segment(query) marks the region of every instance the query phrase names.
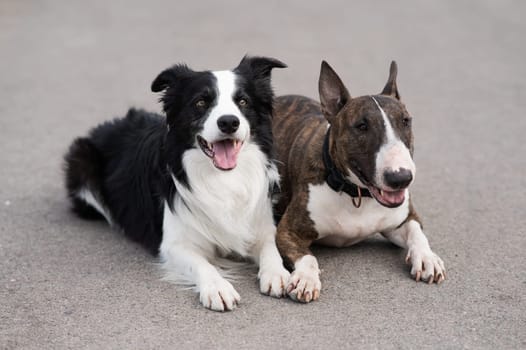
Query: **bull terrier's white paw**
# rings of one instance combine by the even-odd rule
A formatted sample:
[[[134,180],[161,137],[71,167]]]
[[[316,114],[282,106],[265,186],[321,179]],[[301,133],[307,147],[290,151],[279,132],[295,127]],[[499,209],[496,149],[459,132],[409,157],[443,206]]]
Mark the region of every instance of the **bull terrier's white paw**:
[[[300,270],[296,269],[291,275],[289,281],[287,285],[287,293],[291,299],[301,302],[306,303],[313,301],[318,299],[320,294],[321,288],[321,282],[319,276],[319,271],[312,269]]]
[[[446,272],[444,264],[441,258],[429,249],[423,249],[415,247],[409,249],[405,262],[412,265],[411,274],[417,282],[418,280],[426,281],[430,284],[434,282],[441,283],[446,278]]]
[[[266,295],[269,295],[273,297],[280,298],[286,295],[285,287],[288,280],[289,280],[290,274],[284,267],[280,266],[279,267],[269,268],[261,268],[258,274],[259,281],[260,285],[260,292]]]
[[[204,307],[216,311],[229,311],[234,309],[239,303],[241,298],[230,282],[229,282],[222,278],[218,278],[210,281],[207,281],[200,286],[200,301]]]

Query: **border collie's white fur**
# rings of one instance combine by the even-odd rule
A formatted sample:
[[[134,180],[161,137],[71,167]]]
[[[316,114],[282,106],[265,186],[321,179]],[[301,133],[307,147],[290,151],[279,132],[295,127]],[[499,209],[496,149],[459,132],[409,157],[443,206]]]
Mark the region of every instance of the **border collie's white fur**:
[[[84,218],[103,217],[111,224],[123,229],[124,233],[160,255],[166,279],[195,287],[204,306],[217,311],[232,310],[241,299],[231,283],[222,276],[221,269],[223,258],[233,254],[252,259],[259,264],[260,292],[276,297],[284,296],[289,273],[284,267],[275,244],[275,227],[272,211],[271,194],[280,179],[272,157],[272,141],[271,124],[273,95],[270,84],[271,68],[286,66],[277,60],[263,57],[245,57],[233,71],[196,72],[183,65],[177,65],[162,72],[152,83],[152,92],[164,92],[162,98],[166,118],[140,110],[130,110],[126,117],[102,124],[91,131],[88,137],[75,140],[66,156],[66,183],[74,210]]]

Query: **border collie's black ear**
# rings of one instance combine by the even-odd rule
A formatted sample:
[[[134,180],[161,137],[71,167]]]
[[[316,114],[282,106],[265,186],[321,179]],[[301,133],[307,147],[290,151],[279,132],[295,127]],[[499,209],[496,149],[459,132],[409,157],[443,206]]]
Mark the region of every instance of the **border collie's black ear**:
[[[184,64],[178,64],[161,72],[154,80],[151,85],[151,91],[156,93],[161,92],[165,90],[170,87],[174,86],[176,81],[182,78],[188,74],[191,70]]]
[[[333,122],[334,118],[343,107],[351,98],[351,97],[347,89],[339,77],[329,64],[326,61],[322,61],[319,80],[319,92],[322,111],[329,123]]]
[[[391,96],[399,100],[400,100],[400,95],[397,88],[396,77],[397,79],[397,71],[398,71],[396,62],[392,60],[390,67],[389,77],[387,82],[384,88],[381,93],[382,95],[386,95]]]
[[[272,68],[285,68],[288,66],[280,61],[276,59],[267,57],[257,56],[252,57],[247,55],[245,55],[235,70],[245,71],[246,70],[250,71],[255,79],[262,78],[269,78]]]

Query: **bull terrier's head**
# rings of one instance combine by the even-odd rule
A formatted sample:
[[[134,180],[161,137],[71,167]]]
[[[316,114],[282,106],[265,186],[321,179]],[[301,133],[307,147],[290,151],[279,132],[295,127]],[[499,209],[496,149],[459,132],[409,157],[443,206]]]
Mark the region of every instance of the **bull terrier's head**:
[[[391,63],[388,81],[380,94],[351,98],[349,92],[333,69],[323,60],[319,82],[319,90],[322,109],[326,119],[330,122],[329,152],[334,164],[347,180],[359,186],[366,187],[379,203],[387,207],[397,207],[405,201],[408,187],[415,178],[415,165],[412,158],[413,150],[413,136],[411,128],[411,118],[400,98],[396,83],[397,67],[395,61]]]

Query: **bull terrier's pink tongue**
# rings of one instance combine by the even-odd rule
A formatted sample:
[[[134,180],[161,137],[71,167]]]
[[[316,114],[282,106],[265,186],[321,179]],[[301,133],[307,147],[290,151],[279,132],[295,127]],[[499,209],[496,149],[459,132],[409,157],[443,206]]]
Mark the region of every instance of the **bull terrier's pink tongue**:
[[[237,157],[239,149],[234,146],[234,142],[231,140],[224,140],[213,143],[213,147],[214,155],[213,159],[216,166],[221,169],[226,170],[235,168],[237,161]]]
[[[401,191],[389,192],[384,192],[383,194],[383,198],[388,202],[391,204],[394,204],[399,203],[403,201],[405,196],[405,190],[399,190]]]

